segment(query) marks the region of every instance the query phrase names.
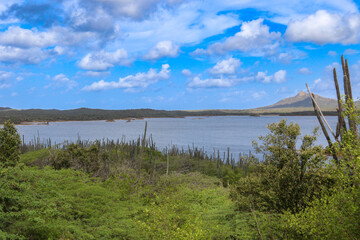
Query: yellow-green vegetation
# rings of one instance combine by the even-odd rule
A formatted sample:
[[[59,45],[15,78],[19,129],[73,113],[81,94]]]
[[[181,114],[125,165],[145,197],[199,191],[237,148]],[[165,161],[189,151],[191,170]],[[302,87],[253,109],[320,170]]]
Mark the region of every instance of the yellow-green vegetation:
[[[214,238],[223,239],[232,234],[231,222],[227,220],[233,216],[233,204],[228,197],[228,191],[222,187],[217,179],[199,174],[175,174],[160,177],[156,183],[148,184],[143,181],[134,182],[130,172],[101,181],[90,177],[86,174],[72,169],[55,170],[47,166],[41,170],[36,167],[28,167],[21,164],[17,166],[1,169],[0,178],[0,239],[210,239]]]
[[[231,236],[234,229],[232,220],[234,217],[234,206],[228,196],[228,190],[220,186],[220,182],[217,179],[203,176],[195,173],[186,175],[180,174],[173,174],[167,177],[162,176],[151,192],[152,196],[149,199],[147,204],[142,210],[142,214],[137,216],[139,225],[146,234],[146,239],[224,239]]]
[[[0,132],[0,181],[0,239],[212,239],[360,239],[360,140],[350,131],[343,133],[341,142],[332,149],[338,160],[332,160],[323,148],[315,145],[317,132],[300,138],[299,125],[282,121],[268,125],[270,133],[253,143],[257,152],[264,154],[264,161],[259,161],[253,156],[243,156],[237,162],[228,155],[221,158],[219,153],[208,156],[201,150],[193,148],[186,151],[173,148],[163,152],[157,150],[151,140],[139,139],[130,143],[109,141],[81,142],[61,146],[49,147],[34,151],[29,151],[33,146],[20,146],[20,139],[13,124],[8,121]],[[359,123],[358,111],[345,111]],[[28,151],[20,155],[20,149]],[[300,149],[297,143],[300,139]]]
[[[285,217],[287,226],[291,229],[294,237],[301,236],[305,239],[360,239],[360,145],[359,139],[350,130],[345,132],[341,144],[341,149],[338,145],[337,153],[341,154],[341,160],[335,165],[328,165],[327,170],[331,175],[334,181],[333,187],[323,189],[321,197],[317,198],[310,202],[309,206],[302,211],[294,215],[286,213]],[[359,112],[354,109],[348,109],[346,114],[351,114],[353,119],[356,120],[357,125],[359,125]]]
[[[41,170],[35,167],[25,167],[20,165],[14,168],[2,169],[1,174],[1,190],[0,199],[2,207],[1,212],[0,228],[2,231],[0,235],[3,239],[77,239],[122,238],[130,235],[134,225],[130,220],[129,215],[134,211],[131,206],[123,204],[114,190],[104,187],[103,183],[100,183],[80,172],[69,169],[65,170],[56,171],[48,167]],[[129,229],[124,233],[124,228]]]
[[[19,134],[18,134],[16,129],[13,124],[9,121],[5,121],[3,128],[0,129],[0,166],[8,167],[9,166],[14,166],[18,163],[19,159],[20,151],[20,146],[21,142]]]
[[[249,212],[248,219],[243,218],[239,239],[360,239],[360,141],[350,130],[344,133],[342,141],[336,145],[335,153],[338,159],[330,159],[321,147],[314,145],[315,135],[303,137],[300,149],[296,149],[296,143],[300,134],[299,126],[293,123],[287,124],[284,119],[278,123],[268,125],[270,131],[268,135],[258,138],[262,142],[254,144],[256,150],[264,154],[265,161],[255,164],[251,174],[241,179],[236,183],[231,185],[232,191],[231,196],[237,204],[237,210],[240,215]],[[352,111],[352,118],[357,119],[359,125],[359,116],[357,111]]]
[[[118,149],[110,144],[103,146],[98,142],[85,146],[80,143],[72,144],[60,149],[43,149],[24,153],[19,156],[20,148],[20,141],[14,141],[6,146],[10,151],[18,153],[10,165],[3,159],[0,169],[0,239],[224,239],[234,237],[236,219],[234,203],[229,199],[229,188],[224,188],[219,178],[209,176],[190,170],[191,165],[198,170],[217,167],[208,159],[206,160],[197,153],[196,159],[202,161],[190,161],[190,156],[171,155],[172,170],[165,174],[164,167],[166,156],[155,150],[135,143],[117,145]],[[14,139],[18,139],[17,131],[6,131],[5,136]],[[143,169],[137,169],[137,161],[138,156],[143,156]],[[15,128],[9,121],[6,130]],[[154,158],[158,158],[157,167],[153,167],[156,163]]]
[[[21,162],[27,165],[31,165],[36,163],[37,162],[43,161],[49,158],[50,154],[50,150],[46,148],[40,150],[27,152],[23,154],[20,155],[20,162]]]

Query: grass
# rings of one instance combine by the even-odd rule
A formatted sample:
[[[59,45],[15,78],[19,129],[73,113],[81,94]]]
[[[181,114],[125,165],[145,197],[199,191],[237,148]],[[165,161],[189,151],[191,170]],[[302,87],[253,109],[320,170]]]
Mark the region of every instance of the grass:
[[[38,161],[43,161],[50,157],[50,150],[46,148],[43,149],[29,152],[27,152],[25,153],[20,155],[20,162],[21,162],[27,165],[31,165]]]
[[[146,178],[132,182],[131,171],[108,179],[104,181],[90,177],[82,172],[70,169],[55,170],[48,167],[41,169],[34,167],[19,166],[14,168],[2,169],[0,181],[0,194],[6,205],[7,211],[3,211],[0,215],[0,239],[166,239],[227,239],[233,234],[234,228],[229,220],[233,217],[234,205],[229,198],[229,190],[222,187],[218,179],[197,173],[164,175],[157,178],[155,183],[146,183]]]

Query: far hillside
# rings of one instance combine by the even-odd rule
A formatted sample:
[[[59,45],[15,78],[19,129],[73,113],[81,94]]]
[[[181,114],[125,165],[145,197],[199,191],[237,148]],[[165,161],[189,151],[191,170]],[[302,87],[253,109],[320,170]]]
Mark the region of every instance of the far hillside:
[[[266,115],[297,116],[314,115],[312,104],[309,95],[303,91],[300,91],[296,96],[283,99],[274,104],[267,106],[258,108],[241,110],[235,109],[222,109],[200,110],[181,110],[173,111],[149,109],[138,109],[112,110],[81,108],[68,110],[44,109],[13,109],[6,107],[0,107],[0,123],[2,123],[9,119],[18,124],[25,122],[39,122],[62,121],[76,121],[99,120],[129,119],[136,118],[168,117],[172,118],[194,116],[231,116],[251,115],[255,116]],[[315,94],[315,98],[325,115],[337,115],[336,109],[337,105],[337,100],[323,97]],[[359,109],[360,103],[358,100],[355,104]]]
[[[311,108],[313,107],[311,99],[309,95],[303,91],[300,91],[296,96],[283,99],[272,105],[262,107],[263,109],[282,108]],[[321,108],[325,110],[336,110],[336,108],[338,104],[336,99],[326,98],[319,95],[315,94],[315,99]]]
[[[283,99],[271,105],[253,109],[248,110],[254,114],[268,114],[291,115],[313,115],[313,107],[311,99],[309,95],[305,92],[301,90],[296,96]],[[316,94],[315,94],[315,99],[326,116],[327,115],[336,115],[336,109],[338,105],[337,100],[330,98],[326,98]],[[356,101],[355,105],[358,109],[360,106],[360,101]]]

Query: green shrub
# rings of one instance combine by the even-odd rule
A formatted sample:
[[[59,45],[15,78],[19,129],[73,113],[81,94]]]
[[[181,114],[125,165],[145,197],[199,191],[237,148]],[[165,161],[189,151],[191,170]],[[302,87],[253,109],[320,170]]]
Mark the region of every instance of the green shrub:
[[[3,128],[0,129],[0,162],[4,167],[15,166],[18,162],[20,158],[20,150],[21,142],[19,134],[18,135],[17,130],[14,125],[11,121],[6,121],[4,124]]]
[[[335,183],[332,188],[325,188],[320,199],[314,199],[304,211],[294,214],[287,213],[284,217],[287,221],[286,225],[286,230],[292,238],[315,239],[360,239],[360,148],[360,143],[350,130],[344,134],[341,148],[337,152],[340,157],[338,162],[327,166],[333,177]],[[355,119],[359,120],[359,116]]]
[[[193,173],[184,175],[180,174],[174,174],[161,177],[151,192],[153,193],[146,206],[139,214],[137,218],[140,225],[146,235],[146,239],[192,239],[196,240],[205,239],[223,239],[230,238],[234,233],[233,204],[228,196],[228,190],[220,186],[220,182],[215,178],[207,177],[200,174]]]
[[[234,207],[228,196],[228,190],[222,187],[218,179],[209,177],[199,174],[174,174],[160,177],[153,185],[145,181],[148,176],[139,177],[135,170],[129,169],[119,169],[119,173],[104,181],[90,177],[81,171],[70,169],[55,170],[49,167],[40,169],[19,164],[14,167],[0,168],[0,239],[148,239],[225,239],[233,234],[234,229],[233,218]]]
[[[320,193],[322,187],[327,184],[331,184],[329,174],[325,171],[324,166],[326,158],[320,146],[313,146],[316,139],[316,131],[311,135],[307,135],[302,138],[302,144],[299,149],[296,149],[296,144],[300,135],[300,129],[298,125],[291,123],[287,125],[285,120],[268,125],[270,132],[268,135],[259,137],[263,144],[253,143],[258,153],[264,153],[265,161],[256,165],[257,169],[254,174],[239,180],[234,189],[233,196],[238,199],[239,206],[248,210],[250,206],[255,209],[269,211],[279,213],[288,210],[294,213],[303,210],[312,199]]]
[[[40,169],[25,167],[0,169],[0,228],[4,236],[18,236],[25,239],[117,239],[130,238],[135,239],[139,237],[136,230],[136,226],[131,217],[137,210],[133,209],[133,204],[126,204],[119,199],[118,191],[112,188],[108,188],[101,183],[95,181],[81,172],[69,169],[57,171],[49,168]]]

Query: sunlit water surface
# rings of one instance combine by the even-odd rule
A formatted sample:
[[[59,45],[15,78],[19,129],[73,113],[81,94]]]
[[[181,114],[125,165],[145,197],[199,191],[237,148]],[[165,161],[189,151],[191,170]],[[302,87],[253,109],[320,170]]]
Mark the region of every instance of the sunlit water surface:
[[[221,116],[219,117],[197,117],[175,118],[152,118],[137,120],[133,120],[129,122],[125,120],[117,120],[113,122],[99,121],[80,121],[58,122],[50,122],[49,125],[21,125],[17,126],[19,132],[26,142],[39,136],[42,141],[50,138],[53,143],[61,143],[65,141],[76,141],[79,137],[84,140],[109,139],[126,139],[126,141],[137,139],[144,131],[145,121],[148,121],[148,137],[150,133],[158,149],[161,150],[168,146],[174,145],[186,149],[193,146],[204,149],[208,154],[212,154],[215,150],[219,150],[222,154],[229,147],[232,154],[236,156],[240,153],[245,153],[254,152],[252,145],[252,140],[257,140],[257,137],[268,133],[266,125],[270,123],[277,122],[284,118],[279,116],[263,116],[259,117],[241,116]],[[311,133],[315,127],[319,126],[316,117],[310,116],[290,116],[285,119],[298,123],[301,128],[302,135]],[[332,128],[335,129],[337,117],[326,117]],[[319,144],[326,145],[326,141],[320,129],[318,141]]]

